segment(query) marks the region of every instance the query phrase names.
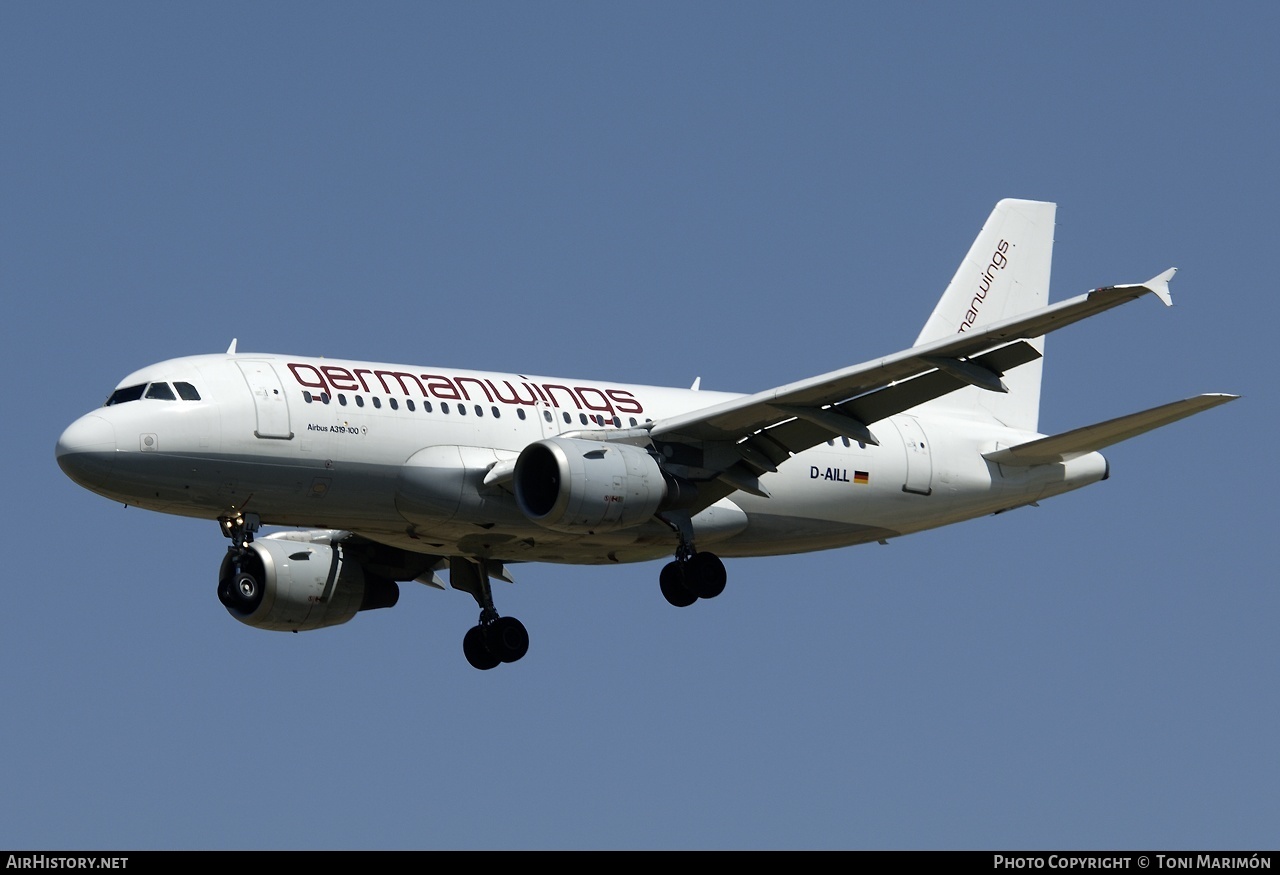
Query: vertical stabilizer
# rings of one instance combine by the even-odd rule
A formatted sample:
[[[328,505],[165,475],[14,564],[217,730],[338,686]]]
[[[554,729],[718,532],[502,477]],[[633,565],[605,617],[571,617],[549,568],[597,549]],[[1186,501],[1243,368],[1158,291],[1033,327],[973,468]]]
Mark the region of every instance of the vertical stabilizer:
[[[1004,198],[995,207],[916,340],[917,346],[962,332],[984,328],[996,322],[1047,306],[1048,298],[1056,203]],[[1043,358],[1015,368],[1003,377],[1009,393],[998,393],[970,386],[924,404],[921,409],[959,416],[997,421],[1009,427],[1037,431]],[[1028,341],[1043,354],[1044,337]]]

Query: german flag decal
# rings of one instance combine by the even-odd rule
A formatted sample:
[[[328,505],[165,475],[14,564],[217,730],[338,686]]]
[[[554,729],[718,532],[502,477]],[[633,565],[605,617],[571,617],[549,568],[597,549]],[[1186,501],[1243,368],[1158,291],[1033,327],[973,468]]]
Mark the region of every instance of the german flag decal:
[[[858,484],[865,485],[869,484],[869,472],[865,471],[854,471],[854,484]]]

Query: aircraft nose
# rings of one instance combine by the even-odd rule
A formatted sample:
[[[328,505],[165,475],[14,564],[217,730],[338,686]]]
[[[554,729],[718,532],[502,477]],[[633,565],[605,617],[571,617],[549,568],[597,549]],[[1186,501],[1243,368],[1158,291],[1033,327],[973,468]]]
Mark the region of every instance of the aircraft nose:
[[[74,481],[89,488],[104,486],[110,477],[116,459],[117,443],[113,425],[101,416],[89,414],[76,420],[61,434],[56,447],[56,459],[62,470]]]

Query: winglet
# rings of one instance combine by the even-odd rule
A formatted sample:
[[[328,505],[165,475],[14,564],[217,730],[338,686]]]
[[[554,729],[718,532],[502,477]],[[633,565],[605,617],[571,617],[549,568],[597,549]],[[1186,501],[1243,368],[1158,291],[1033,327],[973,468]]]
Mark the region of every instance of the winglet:
[[[1171,268],[1143,284],[1148,288],[1167,306],[1172,306],[1172,300],[1168,285],[1177,270],[1176,268]]]
[[[1172,306],[1172,299],[1168,286],[1177,269],[1171,268],[1144,283],[1138,284],[1122,285],[1111,287],[1117,289],[1145,289],[1153,293],[1167,306]]]

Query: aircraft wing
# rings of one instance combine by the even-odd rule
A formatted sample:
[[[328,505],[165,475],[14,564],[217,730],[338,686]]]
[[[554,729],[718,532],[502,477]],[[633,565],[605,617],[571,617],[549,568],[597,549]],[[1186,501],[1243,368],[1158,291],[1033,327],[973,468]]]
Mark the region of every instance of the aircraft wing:
[[[570,435],[595,440],[659,446],[670,468],[700,483],[696,511],[738,490],[768,497],[758,478],[795,454],[838,436],[878,445],[868,425],[970,385],[998,392],[1008,391],[1000,378],[1011,369],[1042,357],[1040,352],[1028,341],[1151,293],[1171,306],[1168,283],[1176,271],[1172,268],[1144,283],[1105,287],[974,330],[962,331],[882,358],[663,419],[640,428],[580,430]],[[484,479],[485,484],[511,488],[515,459],[495,463]]]
[[[1041,357],[1039,352],[1027,341],[1150,293],[1171,305],[1168,284],[1176,269],[1171,269],[1144,283],[1106,287],[998,323],[979,331],[967,331],[881,358],[652,423],[650,432],[655,440],[674,442],[701,442],[746,441],[748,454],[758,450],[775,465],[789,456],[839,435],[875,444],[868,425],[970,384],[996,391],[1006,391],[999,378],[1009,369]]]

